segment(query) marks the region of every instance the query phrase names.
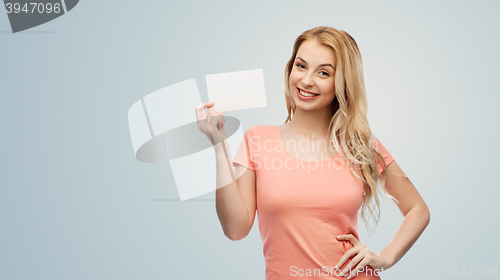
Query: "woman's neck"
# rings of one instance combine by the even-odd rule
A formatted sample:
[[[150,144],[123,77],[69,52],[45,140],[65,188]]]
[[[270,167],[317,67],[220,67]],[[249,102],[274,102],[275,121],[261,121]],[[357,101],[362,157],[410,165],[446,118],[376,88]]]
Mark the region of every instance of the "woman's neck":
[[[328,131],[328,127],[332,116],[330,111],[324,110],[318,110],[310,111],[302,110],[296,107],[292,120],[286,125],[292,129],[295,132],[302,135],[316,137],[326,136]]]

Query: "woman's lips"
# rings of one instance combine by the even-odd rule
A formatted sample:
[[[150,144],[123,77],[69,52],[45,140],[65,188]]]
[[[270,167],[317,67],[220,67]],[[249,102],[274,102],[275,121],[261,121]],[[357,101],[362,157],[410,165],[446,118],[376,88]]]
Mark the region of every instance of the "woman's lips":
[[[304,89],[298,88],[296,89],[298,89],[302,92],[313,94],[317,94],[312,92],[311,92],[303,90]]]
[[[309,100],[317,98],[320,95],[318,94],[316,95],[311,97],[307,97],[300,94],[301,89],[297,88],[297,94],[300,99],[305,100]]]

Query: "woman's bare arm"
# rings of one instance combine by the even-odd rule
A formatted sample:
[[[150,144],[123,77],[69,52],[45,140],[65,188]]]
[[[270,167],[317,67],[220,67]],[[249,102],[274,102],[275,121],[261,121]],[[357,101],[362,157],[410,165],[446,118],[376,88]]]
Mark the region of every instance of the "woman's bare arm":
[[[255,194],[255,172],[249,170],[240,166],[236,167],[236,178],[233,171],[233,164],[227,139],[227,133],[224,127],[225,118],[222,112],[215,107],[215,102],[206,102],[195,106],[195,112],[198,123],[198,127],[208,138],[214,147],[216,156],[216,208],[217,214],[225,235],[232,240],[240,240],[247,236],[250,231],[254,221],[256,209]],[[206,107],[208,111],[202,113]]]
[[[232,159],[227,142],[226,140],[226,154],[222,145],[215,145],[217,178],[216,201],[216,208],[217,214],[225,235],[233,241],[240,240],[247,236],[253,225],[256,211],[255,184],[255,172],[237,164],[235,177],[232,166]]]
[[[426,204],[410,180],[401,169],[397,163],[394,161],[387,166],[387,176],[385,185],[387,192],[398,200],[397,206],[404,217],[403,221],[393,240],[378,255],[383,256],[390,260],[391,266],[398,262],[409,250],[417,240],[430,222],[430,212]]]

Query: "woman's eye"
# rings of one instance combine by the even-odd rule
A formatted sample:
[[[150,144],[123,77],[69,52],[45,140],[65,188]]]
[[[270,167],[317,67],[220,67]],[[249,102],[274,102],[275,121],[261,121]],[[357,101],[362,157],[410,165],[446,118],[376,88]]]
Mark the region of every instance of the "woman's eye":
[[[323,71],[319,72],[324,76],[327,76],[328,78],[329,74],[327,72]],[[301,64],[297,64],[295,65],[299,68],[305,69],[305,66]]]

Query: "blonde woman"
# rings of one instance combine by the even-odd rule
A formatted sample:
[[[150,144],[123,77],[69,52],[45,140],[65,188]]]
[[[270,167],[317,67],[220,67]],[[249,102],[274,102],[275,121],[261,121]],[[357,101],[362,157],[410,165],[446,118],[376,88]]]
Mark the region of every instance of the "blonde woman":
[[[198,125],[214,144],[217,169],[216,211],[225,235],[232,240],[239,240],[247,236],[251,229],[257,212],[266,266],[266,280],[292,279],[296,277],[308,279],[380,279],[379,273],[390,268],[404,256],[419,237],[430,221],[429,209],[419,193],[388,151],[371,132],[367,118],[367,103],[362,58],[356,42],[347,32],[323,26],[303,32],[295,41],[292,55],[285,68],[285,94],[288,116],[283,125],[254,125],[247,130],[233,160],[228,146],[224,115],[213,107],[213,101],[196,106]],[[368,229],[367,214],[373,215],[376,227],[380,214],[380,202],[378,193],[388,195],[397,205],[405,218],[392,241],[379,253],[373,252],[358,239],[358,210]]]

